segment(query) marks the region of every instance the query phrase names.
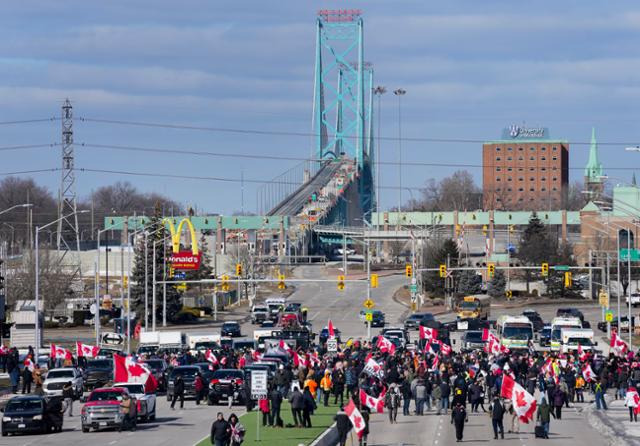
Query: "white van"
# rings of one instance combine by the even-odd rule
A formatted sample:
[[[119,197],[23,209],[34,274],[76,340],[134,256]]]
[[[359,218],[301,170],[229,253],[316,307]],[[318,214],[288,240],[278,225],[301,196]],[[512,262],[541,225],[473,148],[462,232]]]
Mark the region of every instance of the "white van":
[[[557,317],[552,320],[551,326],[550,351],[560,351],[562,343],[562,329],[582,329],[582,323],[579,318],[575,317]]]
[[[562,353],[570,353],[578,350],[578,344],[585,351],[590,351],[598,344],[594,340],[594,331],[590,329],[565,328],[561,330],[562,343],[561,348]]]

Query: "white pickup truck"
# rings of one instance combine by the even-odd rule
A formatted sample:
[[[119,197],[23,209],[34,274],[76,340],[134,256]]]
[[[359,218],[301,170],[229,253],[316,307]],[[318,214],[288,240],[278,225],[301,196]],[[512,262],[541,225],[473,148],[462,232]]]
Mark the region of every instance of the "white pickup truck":
[[[112,386],[118,388],[126,388],[130,396],[134,398],[138,406],[137,409],[137,417],[141,422],[154,421],[156,417],[156,393],[145,393],[144,385],[136,383],[117,383]]]
[[[62,396],[63,388],[66,383],[71,382],[75,396],[78,398],[83,395],[83,375],[77,368],[70,367],[49,370],[43,382],[43,390],[46,396]]]

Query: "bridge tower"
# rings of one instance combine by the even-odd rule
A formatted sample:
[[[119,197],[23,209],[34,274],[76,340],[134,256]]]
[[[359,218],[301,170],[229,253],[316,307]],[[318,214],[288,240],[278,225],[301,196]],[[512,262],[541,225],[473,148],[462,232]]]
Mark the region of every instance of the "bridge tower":
[[[337,158],[342,156],[353,159],[359,170],[358,183],[359,206],[366,216],[373,208],[375,201],[372,170],[373,158],[372,96],[373,82],[373,66],[364,60],[363,21],[360,10],[319,10],[317,21],[313,114],[313,132],[315,136],[315,153],[318,160]]]

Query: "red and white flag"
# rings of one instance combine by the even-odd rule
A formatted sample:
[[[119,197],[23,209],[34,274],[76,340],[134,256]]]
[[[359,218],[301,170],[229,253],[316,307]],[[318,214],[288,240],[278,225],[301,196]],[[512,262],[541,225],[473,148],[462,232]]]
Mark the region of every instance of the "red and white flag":
[[[72,354],[70,350],[51,344],[50,351],[50,357],[53,359],[72,359]]]
[[[519,418],[523,423],[527,423],[532,420],[537,407],[535,397],[529,393],[509,375],[505,374],[503,378],[501,390],[501,397],[511,399],[514,409]]]
[[[628,401],[628,407],[633,407],[633,410],[636,415],[640,412],[640,396],[637,391],[635,387],[629,387],[627,390],[625,400]]]
[[[359,391],[359,397],[361,406],[366,406],[373,411],[379,413],[383,413],[384,405],[384,397],[376,398],[368,394],[361,389]]]
[[[580,344],[578,344],[577,352],[579,361],[583,362],[587,360],[588,359],[588,355],[587,354],[582,348]]]
[[[213,352],[209,349],[207,349],[207,351],[205,353],[205,359],[214,366],[219,364],[219,361]]]
[[[452,347],[447,344],[439,340],[433,338],[432,343],[439,345],[440,351],[442,354],[447,355],[451,355],[452,351]]]
[[[332,322],[330,318],[328,321],[328,333],[329,337],[335,337],[335,330]]]
[[[289,353],[293,359],[294,366],[297,367],[307,367],[307,363],[306,358],[300,355],[295,351],[291,349],[290,348]]]
[[[251,354],[253,361],[260,361],[262,357],[262,354],[257,350],[251,349]]]
[[[363,370],[368,375],[382,379],[384,378],[384,372],[383,367],[372,358],[368,358],[368,359]]]
[[[365,422],[360,412],[356,407],[352,399],[350,399],[348,404],[346,405],[344,409],[352,424],[355,431],[358,436],[358,439],[362,437],[365,426]]]
[[[306,355],[306,361],[310,366],[314,367],[320,364],[321,362],[320,358],[318,356],[317,352],[314,352],[310,354],[308,352]]]
[[[435,356],[432,363],[430,370],[433,371],[434,371],[438,370],[439,364],[440,361],[438,356]]]
[[[23,364],[26,369],[32,372],[35,370],[35,364],[29,357],[25,359]]]
[[[100,346],[93,346],[81,343],[82,342],[76,342],[76,347],[77,357],[96,358],[98,355],[100,350]]]
[[[157,381],[146,364],[137,362],[135,358],[131,356],[122,356],[115,353],[113,357],[114,365],[114,382],[119,383],[131,383],[144,384],[146,392],[152,392],[156,390],[158,385]]]
[[[438,332],[437,329],[430,328],[422,326],[419,326],[419,331],[420,339],[437,339]]]
[[[279,344],[279,348],[284,351],[290,353],[292,350],[288,344],[282,339],[280,339]]]
[[[588,363],[582,369],[582,373],[583,377],[587,383],[588,382],[594,381],[596,380],[596,376],[591,367]]]
[[[387,353],[390,355],[394,355],[395,353],[396,348],[395,346],[390,340],[383,336],[379,336],[378,339],[376,347],[383,353]]]
[[[617,331],[612,331],[611,334],[610,348],[612,353],[613,353],[617,356],[621,357],[625,356],[629,349],[627,343],[618,336]]]
[[[9,347],[6,346],[2,344],[0,344],[0,355],[4,355],[9,353],[10,350]]]

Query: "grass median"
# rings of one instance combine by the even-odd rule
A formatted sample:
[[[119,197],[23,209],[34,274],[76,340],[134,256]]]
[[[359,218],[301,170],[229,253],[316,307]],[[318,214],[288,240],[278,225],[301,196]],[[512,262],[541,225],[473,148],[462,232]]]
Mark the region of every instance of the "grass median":
[[[284,446],[297,446],[301,444],[308,445],[312,442],[333,423],[334,417],[339,407],[330,404],[327,408],[320,404],[311,417],[312,428],[304,428],[286,427],[282,428],[262,427],[262,414],[257,409],[240,417],[240,421],[246,430],[243,446],[273,445]],[[283,401],[281,412],[281,416],[285,426],[294,424],[289,403]],[[210,437],[198,443],[198,446],[211,446]],[[259,431],[260,441],[256,441],[256,430],[257,424],[256,417],[259,418],[260,426]]]

